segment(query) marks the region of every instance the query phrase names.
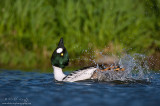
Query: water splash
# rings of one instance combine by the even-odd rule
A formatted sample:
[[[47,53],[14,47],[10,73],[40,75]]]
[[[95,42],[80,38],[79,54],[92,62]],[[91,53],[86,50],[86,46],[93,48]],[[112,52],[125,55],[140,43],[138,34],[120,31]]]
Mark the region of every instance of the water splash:
[[[129,81],[135,82],[136,81],[144,81],[150,82],[151,77],[152,77],[150,73],[147,61],[147,56],[144,56],[146,55],[136,53],[136,54],[131,55],[127,54],[121,58],[120,58],[118,63],[117,62],[117,60],[113,60],[115,61],[115,64],[111,65],[111,67],[117,64],[119,64],[120,68],[125,68],[125,71],[118,71],[118,72],[113,70],[109,71],[97,71],[98,75],[98,81]],[[84,50],[83,53],[88,54],[91,56],[89,57],[91,58],[77,58],[80,60],[84,60],[91,61],[89,62],[93,65],[97,65],[97,68],[99,68],[99,66],[95,58],[97,57],[95,55],[90,55],[92,53],[93,54],[97,54],[102,56],[103,57],[107,56],[103,54],[103,50],[102,52],[96,51],[88,51],[91,49],[86,49],[88,50]],[[106,66],[102,64],[102,67],[106,68],[108,67],[104,67]],[[112,56],[116,57],[113,53]]]
[[[116,80],[125,81],[129,81],[144,80],[149,81],[150,77],[148,76],[149,74],[149,68],[147,64],[146,56],[141,54],[133,54],[135,55],[130,56],[132,55],[125,55],[124,57],[120,58],[119,62],[120,68],[125,68],[125,71],[118,71],[118,72],[113,70],[113,69],[110,71],[98,71],[98,80],[101,81],[112,81]]]

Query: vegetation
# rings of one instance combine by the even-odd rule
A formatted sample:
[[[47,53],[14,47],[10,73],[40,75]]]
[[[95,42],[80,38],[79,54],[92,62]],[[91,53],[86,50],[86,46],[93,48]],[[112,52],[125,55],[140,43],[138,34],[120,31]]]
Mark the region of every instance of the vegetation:
[[[119,55],[124,52],[131,53],[140,53],[145,54],[149,56],[160,56],[160,0],[100,0],[102,1],[94,0],[1,0],[0,7],[0,64],[1,68],[5,67],[28,68],[37,68],[41,69],[50,67],[50,58],[53,51],[55,49],[60,38],[63,37],[65,45],[70,55],[71,62],[75,62],[77,58],[83,55],[88,56],[82,51],[86,50],[93,55],[96,55],[90,52],[93,51],[102,51],[108,47],[112,47],[112,50],[110,49],[107,51],[109,55],[113,53]],[[157,65],[160,66],[160,63]]]

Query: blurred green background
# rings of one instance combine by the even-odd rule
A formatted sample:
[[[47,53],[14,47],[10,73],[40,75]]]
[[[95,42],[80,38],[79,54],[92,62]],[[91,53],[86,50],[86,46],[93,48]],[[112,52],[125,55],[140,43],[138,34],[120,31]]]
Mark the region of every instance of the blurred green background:
[[[144,54],[148,56],[148,60],[152,69],[160,69],[160,4],[160,0],[0,0],[0,68],[25,69],[47,69],[51,67],[50,58],[54,49],[56,48],[59,41],[63,36],[65,45],[69,53],[70,57],[70,65],[75,67],[82,63],[90,63],[89,59],[93,59],[98,58],[97,52],[103,52],[103,54],[120,56],[127,53],[128,54],[139,53]]]

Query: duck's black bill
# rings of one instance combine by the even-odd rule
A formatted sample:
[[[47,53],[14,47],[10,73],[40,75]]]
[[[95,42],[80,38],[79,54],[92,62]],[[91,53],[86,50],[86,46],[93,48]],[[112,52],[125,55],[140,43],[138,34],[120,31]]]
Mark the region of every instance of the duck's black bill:
[[[58,46],[64,46],[63,39],[62,37],[59,42]]]

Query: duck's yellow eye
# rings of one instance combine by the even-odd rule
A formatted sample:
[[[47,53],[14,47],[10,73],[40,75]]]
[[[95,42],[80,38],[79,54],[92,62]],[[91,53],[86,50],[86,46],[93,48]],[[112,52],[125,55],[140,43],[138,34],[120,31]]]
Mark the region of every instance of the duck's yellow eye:
[[[61,53],[61,56],[63,56],[63,53]]]

